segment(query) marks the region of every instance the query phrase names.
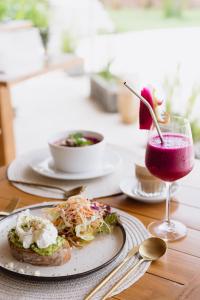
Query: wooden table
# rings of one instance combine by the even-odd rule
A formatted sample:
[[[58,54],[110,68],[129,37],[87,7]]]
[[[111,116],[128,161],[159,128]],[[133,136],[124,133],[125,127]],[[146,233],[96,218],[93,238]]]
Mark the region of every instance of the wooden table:
[[[165,256],[158,261],[151,264],[151,266],[144,276],[132,286],[118,295],[112,298],[112,300],[171,300],[178,299],[199,300],[200,298],[200,217],[200,161],[197,161],[194,169],[189,176],[182,181],[180,189],[177,195],[173,200],[171,209],[173,217],[187,225],[188,229],[188,233],[187,237],[183,239],[168,245],[168,250]],[[106,203],[108,203],[114,207],[121,209],[133,215],[142,221],[146,226],[150,221],[164,218],[165,207],[164,203],[149,205],[137,202],[123,195],[121,196],[112,197],[102,200]],[[0,211],[4,208],[10,199],[15,196],[20,198],[20,207],[27,205],[48,201],[48,199],[30,195],[23,192],[10,185],[6,178],[6,167],[0,169]]]

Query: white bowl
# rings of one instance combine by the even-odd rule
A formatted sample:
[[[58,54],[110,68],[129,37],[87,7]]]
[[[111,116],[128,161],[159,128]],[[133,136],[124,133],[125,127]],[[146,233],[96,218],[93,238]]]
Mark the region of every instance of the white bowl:
[[[99,133],[91,131],[79,130],[70,130],[72,131],[67,131],[59,133],[53,136],[49,141],[49,146],[50,150],[55,166],[55,168],[59,170],[64,172],[75,173],[82,173],[90,171],[99,169],[101,167],[102,163],[105,146],[105,141],[103,135]],[[55,143],[68,137],[70,134],[79,132],[86,136],[95,138],[99,140],[99,142],[95,144],[86,146],[78,147],[61,146]]]

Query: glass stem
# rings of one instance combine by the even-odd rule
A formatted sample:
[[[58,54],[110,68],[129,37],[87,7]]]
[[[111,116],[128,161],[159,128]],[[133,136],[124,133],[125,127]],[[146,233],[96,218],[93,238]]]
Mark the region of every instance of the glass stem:
[[[166,182],[166,221],[169,225],[170,223],[170,208],[171,192],[171,184],[170,182]]]

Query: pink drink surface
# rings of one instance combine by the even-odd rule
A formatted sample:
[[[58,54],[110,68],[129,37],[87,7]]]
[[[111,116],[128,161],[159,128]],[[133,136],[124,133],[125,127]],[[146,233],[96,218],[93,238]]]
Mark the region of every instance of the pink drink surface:
[[[149,141],[148,145],[147,145],[145,162],[148,169],[152,174],[162,180],[171,182],[179,179],[185,176],[192,170],[193,166],[193,147],[189,138],[180,134],[167,133],[163,134],[164,142],[162,145],[159,136],[153,136]]]

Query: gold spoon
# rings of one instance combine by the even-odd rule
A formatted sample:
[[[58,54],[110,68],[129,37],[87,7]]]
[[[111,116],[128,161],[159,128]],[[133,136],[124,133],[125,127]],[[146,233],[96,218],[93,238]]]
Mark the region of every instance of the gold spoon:
[[[139,248],[139,252],[141,259],[128,271],[125,274],[109,291],[102,299],[103,300],[104,300],[111,296],[112,292],[114,292],[128,277],[131,274],[135,271],[135,269],[145,261],[154,261],[158,259],[165,254],[167,247],[167,245],[165,241],[159,238],[155,237],[152,237],[147,239],[141,244]]]
[[[74,188],[67,190],[63,188],[56,186],[48,184],[38,183],[31,182],[27,182],[19,180],[10,180],[9,178],[9,182],[17,184],[20,184],[29,186],[42,187],[51,189],[55,189],[59,190],[63,192],[63,196],[66,201],[70,196],[74,196],[79,194],[83,192],[84,191],[86,187],[82,185],[83,186],[78,186]]]

